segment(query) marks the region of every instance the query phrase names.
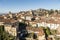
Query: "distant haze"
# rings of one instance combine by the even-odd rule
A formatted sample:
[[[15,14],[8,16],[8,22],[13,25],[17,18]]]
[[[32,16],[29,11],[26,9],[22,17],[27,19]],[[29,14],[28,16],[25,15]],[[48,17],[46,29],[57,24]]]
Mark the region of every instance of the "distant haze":
[[[27,10],[34,9],[32,10],[40,8],[49,9],[60,9],[60,0],[0,0],[0,13],[8,13],[9,11],[14,12],[18,12],[23,10]]]

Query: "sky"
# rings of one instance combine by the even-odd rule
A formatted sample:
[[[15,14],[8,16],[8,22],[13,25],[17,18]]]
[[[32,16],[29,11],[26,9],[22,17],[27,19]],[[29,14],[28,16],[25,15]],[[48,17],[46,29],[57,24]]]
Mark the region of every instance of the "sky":
[[[33,9],[33,10],[41,8],[48,9],[60,9],[60,0],[0,0],[0,13],[6,13],[10,11],[13,12],[25,11],[28,10]]]

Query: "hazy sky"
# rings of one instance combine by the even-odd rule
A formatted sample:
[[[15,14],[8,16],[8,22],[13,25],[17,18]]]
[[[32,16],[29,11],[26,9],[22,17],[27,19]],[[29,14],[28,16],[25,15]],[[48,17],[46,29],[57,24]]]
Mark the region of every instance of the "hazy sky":
[[[24,10],[36,9],[40,8],[49,9],[60,9],[60,0],[0,0],[0,13],[3,13],[11,11],[12,12],[18,12]]]

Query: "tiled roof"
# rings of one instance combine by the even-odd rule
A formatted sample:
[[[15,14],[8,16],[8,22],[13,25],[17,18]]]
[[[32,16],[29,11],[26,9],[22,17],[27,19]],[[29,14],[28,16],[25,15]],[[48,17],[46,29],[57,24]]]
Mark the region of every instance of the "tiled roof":
[[[35,32],[39,32],[38,35],[40,36],[44,35],[44,31],[43,28],[36,28],[30,27],[26,27],[27,30],[30,30]]]

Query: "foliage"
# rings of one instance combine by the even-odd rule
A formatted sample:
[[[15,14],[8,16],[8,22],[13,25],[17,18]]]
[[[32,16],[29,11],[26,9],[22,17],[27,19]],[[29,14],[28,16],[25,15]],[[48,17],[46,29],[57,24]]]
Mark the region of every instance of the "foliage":
[[[15,38],[13,36],[4,31],[4,26],[0,26],[0,40],[13,40]]]
[[[33,21],[36,19],[34,18],[30,19]]]
[[[55,13],[54,12],[54,10],[52,8],[49,12],[49,14]]]
[[[55,40],[60,40],[60,37],[56,36],[55,37],[54,36]]]
[[[51,34],[53,34],[53,35],[57,33],[57,30],[51,30]]]
[[[47,35],[50,35],[51,33],[49,27],[46,27],[46,31]]]
[[[45,27],[41,26],[39,27],[45,29]]]
[[[56,10],[54,11],[58,13],[58,10]]]

